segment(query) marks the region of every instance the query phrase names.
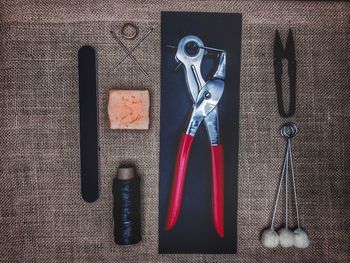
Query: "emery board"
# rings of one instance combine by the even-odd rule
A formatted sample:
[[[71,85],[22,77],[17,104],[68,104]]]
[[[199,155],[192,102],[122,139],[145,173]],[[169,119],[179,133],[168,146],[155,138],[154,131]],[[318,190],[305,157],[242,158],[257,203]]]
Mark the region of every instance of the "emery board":
[[[79,49],[78,56],[79,84],[79,97],[80,119],[80,146],[81,168],[81,194],[83,199],[87,202],[93,202],[98,199],[99,179],[99,157],[98,134],[98,112],[97,91],[95,49],[90,46],[84,46]]]

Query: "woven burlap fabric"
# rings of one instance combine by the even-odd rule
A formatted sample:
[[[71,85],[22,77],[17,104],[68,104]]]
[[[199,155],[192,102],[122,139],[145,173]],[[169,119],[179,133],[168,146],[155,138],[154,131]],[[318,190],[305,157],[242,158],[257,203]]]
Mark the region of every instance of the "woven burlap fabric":
[[[116,1],[109,0],[61,1],[23,1],[2,0],[0,6],[0,104],[0,239],[0,262],[260,262],[349,262],[350,151],[349,28],[349,4],[344,2],[256,1]],[[238,214],[238,253],[234,255],[158,255],[158,198],[160,85],[160,10],[187,11],[238,12],[243,14],[240,114],[240,128]],[[259,240],[260,231],[269,224],[285,146],[277,131],[285,120],[279,117],[277,111],[272,58],[274,30],[279,29],[285,42],[288,27],[293,27],[297,52],[297,111],[292,120],[298,124],[300,132],[294,142],[294,154],[302,224],[309,233],[311,242],[310,248],[303,250],[293,248],[269,250],[262,247]],[[79,125],[77,54],[79,47],[85,44],[96,46],[98,63],[99,109],[101,157],[100,199],[92,204],[85,203],[80,196]],[[116,246],[113,240],[112,199],[111,189],[117,166],[126,162],[135,163],[142,178],[143,241],[138,245],[124,247]],[[113,131],[108,128],[106,112],[107,92],[112,87],[149,88],[151,96],[151,125],[149,131]],[[152,27],[154,31],[133,54],[151,76],[146,78],[129,57],[117,69],[112,70],[125,53],[109,33],[110,29],[118,31],[125,21],[132,21],[139,26],[140,34],[138,39]],[[136,42],[123,41],[130,49]]]

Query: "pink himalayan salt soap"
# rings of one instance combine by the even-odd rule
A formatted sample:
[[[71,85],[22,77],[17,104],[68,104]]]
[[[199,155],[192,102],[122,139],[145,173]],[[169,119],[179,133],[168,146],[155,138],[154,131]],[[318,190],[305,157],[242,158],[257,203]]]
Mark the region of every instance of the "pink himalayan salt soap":
[[[114,89],[109,90],[108,107],[108,113],[109,127],[112,129],[130,129],[145,130],[149,129],[149,111],[150,103],[149,94],[148,90],[134,90]]]

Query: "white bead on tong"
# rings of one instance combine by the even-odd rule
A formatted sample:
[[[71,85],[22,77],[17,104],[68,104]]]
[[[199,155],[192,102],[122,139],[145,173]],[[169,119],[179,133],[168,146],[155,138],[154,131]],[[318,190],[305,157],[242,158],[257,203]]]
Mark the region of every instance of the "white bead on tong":
[[[309,243],[308,235],[300,226],[300,221],[297,196],[295,177],[293,160],[292,153],[292,147],[291,142],[298,132],[297,126],[293,122],[288,122],[283,125],[280,130],[281,135],[287,142],[287,144],[285,152],[283,166],[279,186],[276,197],[271,225],[270,227],[263,232],[261,237],[261,241],[264,247],[271,248],[276,248],[279,244],[283,247],[290,247],[294,246],[298,248],[304,248],[308,247]],[[291,173],[293,191],[296,211],[297,227],[293,233],[288,227],[288,200],[289,164]],[[285,226],[278,231],[278,233],[275,231],[274,226],[276,214],[277,207],[281,192],[283,183],[284,181],[285,193]]]

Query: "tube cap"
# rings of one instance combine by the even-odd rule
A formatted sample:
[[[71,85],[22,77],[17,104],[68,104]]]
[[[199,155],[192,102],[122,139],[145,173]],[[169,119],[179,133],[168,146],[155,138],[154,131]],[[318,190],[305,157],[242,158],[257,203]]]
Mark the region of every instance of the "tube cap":
[[[135,177],[136,175],[135,167],[121,167],[117,169],[117,179],[122,180],[129,180]]]

